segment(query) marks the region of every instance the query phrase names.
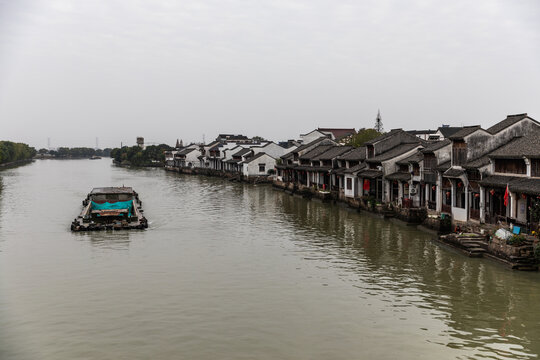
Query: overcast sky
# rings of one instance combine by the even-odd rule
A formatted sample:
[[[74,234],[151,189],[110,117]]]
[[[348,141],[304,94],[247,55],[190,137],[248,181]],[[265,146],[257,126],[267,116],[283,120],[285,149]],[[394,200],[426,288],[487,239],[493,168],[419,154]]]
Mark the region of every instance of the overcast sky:
[[[177,138],[189,141],[211,140],[219,133],[240,133],[278,140],[293,138],[316,127],[372,127],[379,107],[385,128],[435,128],[443,124],[489,126],[510,114],[525,112],[540,121],[540,1],[455,0],[451,1],[386,1],[285,0],[267,1],[216,0],[153,1],[149,0],[34,1],[28,0],[0,0],[0,138],[26,142],[38,148],[45,147],[50,136],[52,146],[94,146],[98,136],[100,147],[134,144],[136,136],[144,136],[147,142],[174,144]]]

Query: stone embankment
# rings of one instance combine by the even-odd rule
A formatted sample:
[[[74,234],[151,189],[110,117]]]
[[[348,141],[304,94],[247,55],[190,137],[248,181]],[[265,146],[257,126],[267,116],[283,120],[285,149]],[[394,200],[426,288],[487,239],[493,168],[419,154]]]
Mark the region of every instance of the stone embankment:
[[[538,240],[533,238],[525,238],[520,244],[513,244],[505,240],[489,234],[463,233],[458,234],[452,233],[453,234],[441,235],[439,241],[460,251],[470,257],[488,257],[503,263],[513,269],[519,270],[534,271],[538,270],[538,246],[539,248]]]
[[[271,183],[272,181],[270,177],[266,176],[245,176],[236,172],[231,172],[211,169],[205,168],[183,168],[167,167],[166,165],[165,170],[168,171],[191,175],[201,175],[214,177],[218,177],[226,179],[230,181],[244,182],[253,184],[266,183]]]

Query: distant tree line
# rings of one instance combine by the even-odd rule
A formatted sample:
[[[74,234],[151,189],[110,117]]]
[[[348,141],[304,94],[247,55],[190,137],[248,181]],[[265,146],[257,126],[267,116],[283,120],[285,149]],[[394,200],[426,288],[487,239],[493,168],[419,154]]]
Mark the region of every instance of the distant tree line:
[[[148,146],[144,149],[138,146],[115,148],[111,150],[110,154],[111,158],[114,158],[115,162],[125,165],[138,166],[150,166],[163,165],[165,160],[164,152],[167,151],[173,150],[173,148],[165,144],[156,145]]]
[[[33,158],[36,154],[36,150],[28,145],[23,143],[16,143],[9,141],[0,141],[0,164],[26,160]]]
[[[79,147],[71,148],[65,147],[61,147],[56,150],[48,150],[43,148],[38,151],[39,154],[43,155],[47,154],[57,158],[88,158],[94,156],[98,156],[109,157],[112,149],[108,148],[102,149],[96,149],[84,147]]]

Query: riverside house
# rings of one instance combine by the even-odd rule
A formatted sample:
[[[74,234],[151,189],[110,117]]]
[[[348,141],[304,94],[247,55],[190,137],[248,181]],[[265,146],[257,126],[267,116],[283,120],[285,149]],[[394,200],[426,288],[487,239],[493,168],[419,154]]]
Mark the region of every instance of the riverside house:
[[[486,129],[480,126],[450,127],[445,125],[436,131],[407,131],[395,129],[368,142],[362,147],[354,149],[340,145],[328,137],[319,137],[282,156],[278,165],[276,182],[279,186],[291,189],[308,189],[314,193],[330,189],[334,198],[358,205],[364,200],[371,199],[382,204],[391,204],[397,208],[425,209],[427,213],[436,214],[445,213],[451,215],[454,221],[487,223],[508,222],[526,225],[532,222],[530,207],[540,194],[540,124],[526,114],[508,115],[505,119]],[[302,136],[309,140],[313,134],[321,135],[319,129]],[[506,206],[504,197],[507,187],[509,192]],[[428,138],[441,140],[423,140],[418,134]]]
[[[525,161],[523,154],[521,160],[515,159],[496,162],[493,154],[500,154],[496,150],[530,133],[534,133],[540,127],[540,123],[524,114],[511,115],[487,129],[483,129],[479,126],[467,126],[449,137],[452,142],[451,160],[450,167],[442,172],[442,186],[447,206],[442,210],[448,212],[448,205],[454,220],[466,222],[470,220],[494,222],[508,219],[516,220],[515,214],[500,201],[504,196],[506,185],[504,187],[493,185],[487,195],[481,188],[481,184],[488,185],[485,181],[491,175],[514,171],[519,176],[521,161]],[[493,164],[498,164],[497,169]]]

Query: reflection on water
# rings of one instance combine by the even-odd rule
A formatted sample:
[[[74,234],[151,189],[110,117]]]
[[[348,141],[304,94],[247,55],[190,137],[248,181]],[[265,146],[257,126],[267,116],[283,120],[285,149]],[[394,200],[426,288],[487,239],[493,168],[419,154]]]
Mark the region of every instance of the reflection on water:
[[[0,172],[0,359],[129,359],[166,358],[213,359],[218,358],[249,359],[454,358],[493,358],[498,359],[535,358],[540,352],[539,273],[515,273],[487,260],[470,259],[441,248],[431,241],[433,236],[404,225],[334,205],[292,197],[269,187],[238,184],[211,178],[177,175],[157,169],[127,169],[112,167],[108,158],[100,161],[43,161]],[[132,186],[139,192],[150,226],[146,231],[71,233],[68,225],[80,210],[81,201],[93,186]]]
[[[409,308],[421,309],[421,313],[441,320],[449,327],[440,334],[443,339],[433,342],[455,349],[470,349],[473,355],[479,357],[512,358],[528,358],[540,352],[540,288],[538,274],[513,272],[485,260],[467,258],[440,248],[430,241],[432,235],[420,233],[413,228],[356,214],[336,206],[323,206],[315,202],[306,202],[290,197],[280,198],[286,218],[308,234],[315,231],[315,238],[303,237],[301,246],[311,259],[322,259],[333,264],[344,280],[355,284],[367,296],[379,296],[404,315],[399,320],[407,320],[407,312]]]

